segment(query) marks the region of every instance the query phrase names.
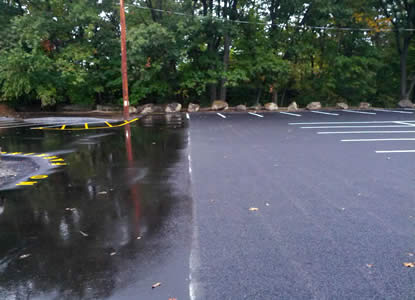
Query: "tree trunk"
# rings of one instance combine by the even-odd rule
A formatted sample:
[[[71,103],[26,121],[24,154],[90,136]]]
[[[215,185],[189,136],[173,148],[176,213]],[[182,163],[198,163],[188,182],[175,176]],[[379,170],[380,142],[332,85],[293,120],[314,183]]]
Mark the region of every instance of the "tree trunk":
[[[287,89],[285,88],[282,96],[280,106],[283,107],[285,99]]]
[[[209,84],[209,89],[210,101],[213,102],[215,100],[217,100],[217,88],[216,84]]]
[[[401,90],[401,100],[408,100],[410,95],[408,95],[407,90],[407,66],[408,46],[406,42],[407,41],[404,41],[404,45],[402,51],[401,50],[400,60],[401,76],[400,80]]]
[[[276,89],[277,88],[273,88],[272,93],[272,101],[273,103],[278,104],[278,93]]]
[[[258,88],[257,90],[256,105],[259,105],[259,102],[261,98],[262,92],[262,88]]]
[[[228,69],[229,61],[230,50],[231,40],[228,32],[225,32],[224,37],[224,47],[223,64],[224,71],[225,73]],[[227,88],[225,85],[227,80],[225,76],[220,80],[220,100],[226,101],[226,96]]]

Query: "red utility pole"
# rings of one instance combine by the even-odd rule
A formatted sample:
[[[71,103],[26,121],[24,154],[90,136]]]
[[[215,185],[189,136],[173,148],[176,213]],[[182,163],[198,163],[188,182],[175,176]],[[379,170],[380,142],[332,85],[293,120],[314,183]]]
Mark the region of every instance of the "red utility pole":
[[[120,12],[121,34],[121,65],[122,77],[123,99],[123,110],[124,114],[123,115],[125,120],[129,120],[129,104],[128,87],[127,64],[126,40],[126,28],[125,17],[124,0],[120,0]]]

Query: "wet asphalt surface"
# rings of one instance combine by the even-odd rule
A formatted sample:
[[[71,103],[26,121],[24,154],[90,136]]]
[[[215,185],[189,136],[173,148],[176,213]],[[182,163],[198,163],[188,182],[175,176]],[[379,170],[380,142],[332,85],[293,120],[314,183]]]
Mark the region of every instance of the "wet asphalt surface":
[[[181,115],[169,117],[168,126],[164,117],[150,119],[119,129],[79,131],[75,132],[39,131],[22,128],[4,129],[1,133],[2,151],[13,152],[59,153],[68,165],[59,168],[35,185],[12,190],[0,191],[0,299],[168,299],[173,296],[182,299],[188,295],[188,266],[191,238],[191,202],[189,196],[189,180],[186,152],[187,135]],[[152,285],[161,281],[162,287],[153,290]]]
[[[314,125],[288,124],[292,122],[361,122],[414,120],[414,114],[398,114],[379,112],[375,115],[348,114],[343,112],[336,116],[303,112],[301,117],[265,113],[263,118],[243,113],[223,113],[224,118],[212,113],[192,114],[187,121],[185,115],[150,117],[127,128],[73,132],[32,131],[27,128],[0,129],[2,151],[59,153],[69,165],[57,168],[35,186],[0,191],[0,299],[415,299],[415,268],[404,268],[403,262],[415,262],[415,232],[414,153],[374,153],[378,150],[415,149],[415,141],[362,142],[346,143],[339,140],[346,138],[400,138],[415,137],[415,133],[383,134],[316,134],[320,131],[391,130],[411,130],[411,124],[401,128],[366,128],[306,129],[301,127]],[[151,289],[159,281],[161,286]]]

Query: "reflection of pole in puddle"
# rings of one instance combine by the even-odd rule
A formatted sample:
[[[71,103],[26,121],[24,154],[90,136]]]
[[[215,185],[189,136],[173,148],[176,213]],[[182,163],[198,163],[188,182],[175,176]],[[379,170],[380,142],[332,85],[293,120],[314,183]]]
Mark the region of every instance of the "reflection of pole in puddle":
[[[140,235],[140,228],[139,224],[140,214],[140,196],[139,194],[138,183],[133,182],[130,186],[130,196],[134,206],[134,217],[136,231],[136,235]],[[133,178],[135,174],[131,174],[134,172],[134,161],[132,148],[131,137],[131,128],[129,123],[124,127],[125,131],[125,140],[126,150],[128,165],[128,177]]]

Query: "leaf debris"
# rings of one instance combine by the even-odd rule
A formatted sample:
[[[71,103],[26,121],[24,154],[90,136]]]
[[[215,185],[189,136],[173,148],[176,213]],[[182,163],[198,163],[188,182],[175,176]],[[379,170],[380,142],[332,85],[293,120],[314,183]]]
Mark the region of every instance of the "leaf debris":
[[[158,282],[154,284],[152,286],[153,289],[161,286],[161,282]]]
[[[414,268],[415,267],[415,263],[413,262],[407,262],[403,263],[404,266],[410,268]]]
[[[250,210],[248,211],[258,211],[259,209],[260,208],[252,207],[248,209]]]
[[[23,259],[27,258],[31,256],[31,254],[24,254],[20,256],[19,255],[19,259]]]
[[[90,236],[88,234],[80,230],[81,231],[79,231],[82,236],[86,237]]]

